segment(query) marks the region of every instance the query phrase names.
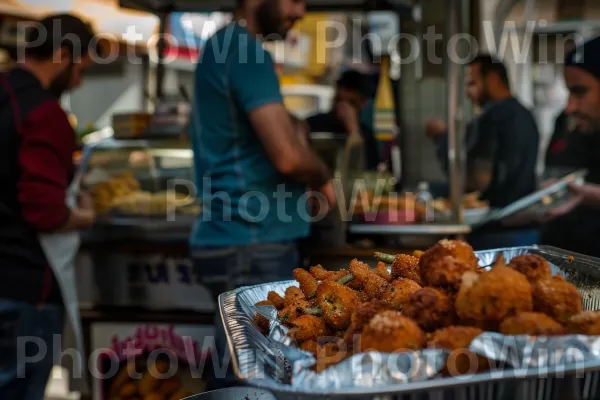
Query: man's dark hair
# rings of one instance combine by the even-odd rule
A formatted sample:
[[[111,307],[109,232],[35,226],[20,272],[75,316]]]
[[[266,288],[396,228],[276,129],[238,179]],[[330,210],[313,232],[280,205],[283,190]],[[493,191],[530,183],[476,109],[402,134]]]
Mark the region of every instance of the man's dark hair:
[[[77,61],[94,51],[100,56],[101,49],[91,26],[75,16],[68,14],[55,14],[47,17],[36,23],[27,31],[25,41],[25,55],[39,60],[49,60],[57,50],[61,48],[65,48],[69,50],[74,61]]]
[[[348,70],[343,73],[340,77],[337,82],[337,86],[359,93],[362,97],[369,98],[372,92],[371,83],[366,75],[354,70]]]
[[[478,55],[475,59],[468,64],[470,65],[479,65],[482,77],[486,77],[488,74],[493,73],[498,75],[507,88],[510,88],[510,83],[507,70],[503,63],[497,58],[491,55],[487,54]]]

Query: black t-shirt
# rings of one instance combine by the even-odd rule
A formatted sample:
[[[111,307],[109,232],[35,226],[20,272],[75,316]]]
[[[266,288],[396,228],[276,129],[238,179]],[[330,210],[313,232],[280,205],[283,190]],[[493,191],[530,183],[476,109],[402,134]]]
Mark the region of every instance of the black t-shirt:
[[[539,134],[535,120],[531,112],[527,109],[516,98],[510,98],[490,105],[476,121],[478,136],[476,143],[469,152],[468,168],[472,170],[478,159],[490,162],[493,166],[491,183],[482,195],[482,199],[487,200],[492,208],[500,208],[508,205],[535,191],[537,186],[536,169],[539,145]]]
[[[348,133],[345,128],[335,115],[331,113],[323,113],[310,117],[306,120],[312,132]],[[373,131],[367,126],[363,124],[360,124],[360,129],[364,144],[366,168],[370,170],[376,170],[380,161],[379,152],[376,139]]]

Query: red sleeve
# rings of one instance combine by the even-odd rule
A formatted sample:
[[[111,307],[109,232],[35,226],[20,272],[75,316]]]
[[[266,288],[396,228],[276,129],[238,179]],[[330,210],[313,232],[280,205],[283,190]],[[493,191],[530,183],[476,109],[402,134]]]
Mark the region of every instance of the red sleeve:
[[[72,165],[72,154],[75,144],[75,135],[64,112],[57,101],[47,101],[28,114],[23,126],[19,155],[20,175],[18,185],[18,197],[25,220],[39,231],[44,232],[54,231],[62,226],[67,220],[70,212],[66,205],[66,197]]]

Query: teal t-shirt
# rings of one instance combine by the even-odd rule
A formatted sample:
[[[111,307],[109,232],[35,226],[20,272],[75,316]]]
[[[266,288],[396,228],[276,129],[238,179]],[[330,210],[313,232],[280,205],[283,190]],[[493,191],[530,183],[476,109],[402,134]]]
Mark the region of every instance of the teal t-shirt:
[[[289,241],[309,235],[309,226],[305,195],[305,186],[290,180],[276,170],[269,159],[249,121],[249,115],[252,110],[271,103],[283,103],[279,83],[270,53],[265,50],[259,40],[237,23],[231,23],[214,34],[205,44],[196,69],[193,110],[190,129],[191,140],[194,153],[195,174],[198,193],[202,195],[203,213],[196,221],[191,238],[191,246],[225,246]]]

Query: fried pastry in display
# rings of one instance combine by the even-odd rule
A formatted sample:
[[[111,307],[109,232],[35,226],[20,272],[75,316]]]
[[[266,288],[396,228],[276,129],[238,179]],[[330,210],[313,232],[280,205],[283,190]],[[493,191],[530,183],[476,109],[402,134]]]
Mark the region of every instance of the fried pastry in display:
[[[410,255],[402,254],[398,254],[391,265],[391,274],[394,279],[403,278],[412,280],[422,286],[423,284],[421,277],[419,265],[419,258]]]
[[[365,293],[371,298],[376,298],[380,299],[386,303],[391,307],[400,311],[412,293],[422,287],[415,282],[408,279],[399,279],[389,283],[370,269],[368,265],[355,259],[350,263],[350,271],[356,280],[362,283]]]
[[[322,318],[312,315],[303,315],[291,322],[292,327],[289,332],[289,336],[300,342],[311,340],[316,340],[321,337],[329,335],[329,332],[326,323]]]
[[[393,278],[388,269],[385,263],[379,261],[374,271],[377,275],[384,279],[388,282],[392,282]]]
[[[353,290],[339,283],[326,281],[320,284],[317,291],[317,301],[322,311],[324,320],[335,330],[346,330],[350,324],[352,314],[359,303],[359,298]]]
[[[463,324],[475,326],[485,330],[497,331],[500,323],[505,318],[519,313],[533,310],[533,303],[531,285],[525,276],[511,268],[503,267],[497,267],[480,274],[470,272],[464,275],[462,284],[456,299],[456,309],[458,316]]]
[[[510,262],[507,266],[516,270],[526,276],[529,281],[533,284],[538,281],[543,279],[547,279],[551,277],[552,273],[550,265],[545,259],[537,255],[527,254],[528,255],[523,255],[512,258]]]
[[[429,273],[429,269],[435,267],[437,261],[449,256],[471,267],[475,270],[478,266],[478,260],[471,246],[465,242],[453,240],[444,240],[446,239],[440,241],[430,249],[424,252],[419,261],[421,278],[425,278]]]
[[[548,336],[561,335],[565,333],[565,330],[563,326],[545,314],[533,312],[523,312],[507,318],[502,321],[499,329],[500,333],[507,335],[526,335],[537,336],[541,335]]]
[[[533,298],[535,311],[544,313],[561,323],[567,323],[571,317],[582,312],[582,301],[581,294],[575,286],[568,282],[561,276],[556,275],[550,278],[537,281],[533,286]]]
[[[462,278],[465,272],[476,272],[477,268],[472,263],[468,263],[452,256],[445,256],[431,262],[424,270],[423,279],[426,283],[431,286],[443,288],[450,291],[458,292],[462,283]]]
[[[566,328],[568,333],[572,334],[595,335],[600,335],[600,311],[585,311],[571,317],[566,324]]]
[[[414,321],[403,316],[400,312],[394,311],[385,311],[376,315],[363,329],[361,340],[361,351],[376,351],[390,353],[405,350],[416,350],[424,348],[426,343],[426,338],[424,333]]]
[[[352,348],[355,340],[360,340],[360,334],[365,326],[369,323],[372,318],[379,313],[385,311],[391,311],[388,305],[382,301],[377,299],[373,299],[368,302],[362,303],[357,306],[351,318],[351,323],[344,335],[343,338],[349,348]]]
[[[453,303],[450,297],[440,290],[430,287],[425,287],[412,294],[402,310],[403,315],[414,320],[425,332],[432,332],[440,328],[453,324],[456,320],[456,316]]]
[[[433,333],[427,347],[433,348],[450,350],[451,352],[447,358],[445,367],[441,372],[443,376],[456,376],[486,371],[489,367],[489,361],[488,359],[467,350],[473,340],[483,333],[481,329],[473,327],[463,326],[450,326],[438,330]]]

